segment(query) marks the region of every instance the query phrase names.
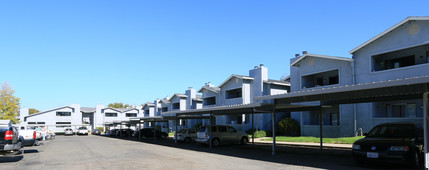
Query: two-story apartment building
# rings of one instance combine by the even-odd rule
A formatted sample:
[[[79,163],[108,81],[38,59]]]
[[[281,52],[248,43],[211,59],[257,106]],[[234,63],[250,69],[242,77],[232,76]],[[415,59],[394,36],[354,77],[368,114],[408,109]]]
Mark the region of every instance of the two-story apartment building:
[[[352,58],[336,57],[304,53],[291,59],[290,75],[291,87],[292,92],[341,86],[357,84],[356,85],[376,82],[425,76],[429,75],[429,17],[409,17],[349,52],[354,56]],[[422,99],[409,100],[338,105],[326,108],[322,108],[322,122],[324,127],[323,132],[324,136],[331,137],[352,136],[359,132],[366,132],[376,125],[382,123],[388,122],[409,121],[414,122],[422,120],[423,112],[423,104]],[[292,117],[300,121],[301,125],[301,135],[308,136],[318,136],[319,114],[320,111],[308,111],[306,112],[296,112],[292,113]],[[320,103],[315,102],[307,104],[314,104],[318,105]]]
[[[64,132],[64,128],[70,127],[75,128],[79,126],[85,126],[91,129],[98,127],[104,127],[104,124],[108,123],[112,123],[115,121],[128,121],[132,117],[143,117],[142,111],[138,108],[126,108],[122,109],[112,108],[106,108],[102,105],[98,105],[94,108],[90,107],[80,107],[80,104],[71,104],[73,105],[60,107],[40,112],[35,114],[29,115],[28,109],[24,108],[20,109],[20,114],[21,126],[47,126],[51,130],[58,132]]]
[[[290,86],[289,82],[268,79],[268,68],[261,64],[260,67],[257,66],[253,69],[249,71],[249,76],[239,75],[233,74],[217,87],[216,87],[209,82],[204,85],[198,92],[202,93],[202,101],[203,108],[221,106],[250,104],[256,102],[252,99],[257,96],[278,94],[282,93],[286,93],[290,90]],[[225,124],[235,126],[240,129],[246,130],[251,128],[251,120],[252,118],[250,114],[216,116],[214,124]],[[264,114],[255,114],[255,128],[260,129],[269,129],[271,119],[270,115]],[[289,115],[284,114],[278,117],[279,119]]]
[[[353,74],[353,59],[348,58],[322,55],[310,54],[304,51],[302,55],[296,54],[294,58],[291,59],[290,72],[291,92],[295,92],[305,90],[326,88],[353,84],[353,79],[351,75]],[[348,104],[346,105],[337,105],[327,108],[322,108],[322,122],[324,126],[324,133],[327,137],[336,136],[343,134],[353,135],[353,126],[348,126],[353,123],[353,118],[348,115],[353,115],[353,105]],[[301,128],[301,134],[305,136],[317,136],[319,133],[319,122],[320,118],[319,115],[320,111],[305,111],[301,112],[292,112],[291,115],[294,119],[299,120]],[[319,105],[319,102],[309,102],[305,103],[300,103],[298,104]]]
[[[408,78],[425,76],[429,75],[429,17],[409,17],[378,35],[352,50],[350,52],[353,56],[355,67],[355,83],[360,84],[382,81]],[[423,113],[423,102],[421,98],[414,100],[406,100],[387,102],[381,102],[358,104],[357,111],[359,113],[357,119],[357,127],[367,131],[372,127],[378,124],[386,122],[403,121],[422,121]]]

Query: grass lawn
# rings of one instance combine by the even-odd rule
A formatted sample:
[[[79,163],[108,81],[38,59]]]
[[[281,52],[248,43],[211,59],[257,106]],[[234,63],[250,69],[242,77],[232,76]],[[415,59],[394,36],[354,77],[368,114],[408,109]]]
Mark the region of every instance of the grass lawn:
[[[281,136],[277,136],[276,139],[276,141],[290,142],[294,142],[313,143],[318,143],[320,142],[320,138],[316,137],[293,137]],[[357,140],[364,138],[364,136],[359,136],[361,137],[352,137],[334,138],[323,138],[323,143],[327,143],[344,144],[352,144]],[[266,139],[262,139],[260,140],[267,141],[272,141],[272,139],[271,137]]]
[[[168,133],[169,137],[176,135],[175,134],[175,132],[172,132]]]

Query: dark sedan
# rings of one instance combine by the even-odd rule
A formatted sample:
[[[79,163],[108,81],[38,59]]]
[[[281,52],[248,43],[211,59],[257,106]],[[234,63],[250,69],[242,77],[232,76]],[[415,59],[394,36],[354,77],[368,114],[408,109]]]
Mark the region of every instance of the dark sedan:
[[[386,123],[374,127],[369,133],[365,135],[366,137],[357,141],[353,145],[353,150],[352,150],[354,159],[359,163],[367,161],[372,161],[376,162],[381,161],[391,163],[404,163],[416,167],[419,165],[423,158],[423,129],[421,123]]]
[[[94,135],[101,135],[101,130],[99,129],[94,129],[91,134]]]
[[[140,132],[142,136],[147,138],[150,137],[154,137],[155,134],[157,138],[158,137],[164,138],[168,137],[168,134],[157,129],[151,128],[143,128],[145,129],[141,129]],[[156,130],[156,132],[153,131]]]

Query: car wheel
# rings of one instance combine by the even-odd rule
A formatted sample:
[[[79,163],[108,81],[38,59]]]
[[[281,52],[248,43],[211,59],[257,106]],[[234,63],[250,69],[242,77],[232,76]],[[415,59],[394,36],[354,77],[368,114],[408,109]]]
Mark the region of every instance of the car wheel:
[[[242,137],[241,142],[242,145],[246,145],[248,143],[248,139],[246,137]]]
[[[186,137],[184,141],[187,143],[190,143],[191,141],[191,140],[188,136],[187,139]]]
[[[212,144],[213,147],[216,147],[220,145],[220,140],[218,138],[214,138],[216,139],[213,139]]]

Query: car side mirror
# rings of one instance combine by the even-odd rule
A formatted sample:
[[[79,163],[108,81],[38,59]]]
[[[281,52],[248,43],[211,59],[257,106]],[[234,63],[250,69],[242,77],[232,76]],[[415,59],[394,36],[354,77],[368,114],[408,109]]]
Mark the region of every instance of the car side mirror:
[[[367,133],[363,133],[363,136],[367,136],[369,134]]]

